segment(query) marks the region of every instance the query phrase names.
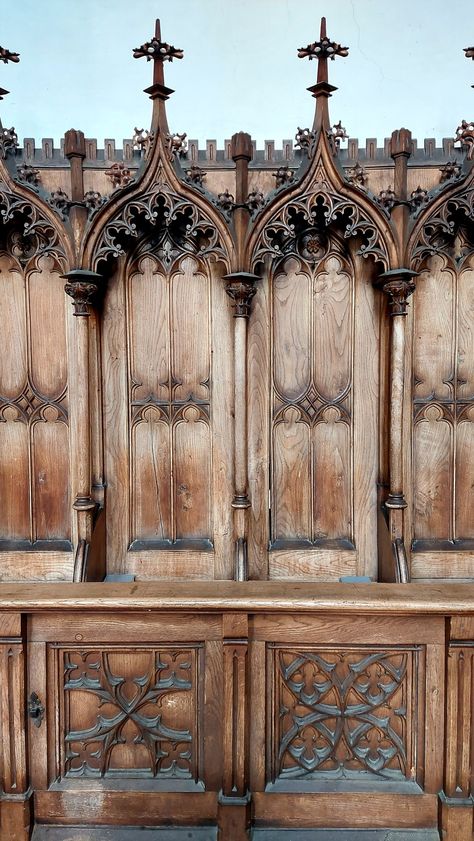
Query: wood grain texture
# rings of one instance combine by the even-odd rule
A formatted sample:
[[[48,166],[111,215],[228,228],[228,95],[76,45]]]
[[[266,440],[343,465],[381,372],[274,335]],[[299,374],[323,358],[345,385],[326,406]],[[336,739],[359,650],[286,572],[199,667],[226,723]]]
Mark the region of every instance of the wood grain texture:
[[[311,549],[273,550],[269,553],[269,579],[275,579],[300,580],[337,581],[341,576],[352,575],[356,567],[357,551],[345,549],[330,550],[322,548],[309,548]]]
[[[143,793],[118,791],[110,792],[98,789],[88,792],[51,792],[39,791],[36,796],[35,816],[40,823],[61,825],[76,824],[110,825],[110,815],[114,815],[114,824],[118,826],[136,826],[165,824],[171,821],[178,826],[186,826],[215,821],[217,816],[217,796],[214,792],[188,793],[152,792],[147,791]]]
[[[72,581],[74,562],[74,554],[69,551],[33,551],[29,552],[13,551],[5,551],[1,553],[0,582],[35,582]]]
[[[27,327],[25,289],[25,280],[19,263],[5,252],[0,252],[0,317],[3,335],[2,364],[0,372],[0,394],[4,397],[15,398],[22,390],[27,380]]]
[[[65,584],[22,584],[4,583],[0,593],[0,610],[32,613],[68,609],[72,611],[99,610],[108,613],[117,610],[132,614],[145,610],[176,611],[241,611],[245,613],[264,612],[333,613],[381,615],[474,615],[474,583],[426,583],[409,586],[390,584],[351,584],[280,581],[246,582],[242,583],[225,581],[161,582],[154,581],[116,584],[91,583]]]
[[[367,828],[390,827],[405,828],[437,825],[437,797],[433,795],[405,795],[370,793],[345,793],[339,797],[333,793],[289,794],[277,794],[256,792],[254,796],[254,812],[256,824],[268,826],[283,826],[287,828],[320,827],[330,828],[355,827]]]
[[[474,793],[474,645],[458,643],[449,647],[447,667],[447,735],[444,783],[444,790],[448,798],[465,800]]]
[[[250,579],[266,579],[268,575],[269,509],[269,461],[268,456],[270,444],[269,433],[269,420],[270,416],[268,374],[270,367],[270,331],[268,327],[269,297],[269,283],[265,276],[259,286],[258,292],[254,299],[248,326],[248,380],[251,385],[249,389],[248,424],[248,462],[249,496],[252,504],[249,513],[248,558]]]

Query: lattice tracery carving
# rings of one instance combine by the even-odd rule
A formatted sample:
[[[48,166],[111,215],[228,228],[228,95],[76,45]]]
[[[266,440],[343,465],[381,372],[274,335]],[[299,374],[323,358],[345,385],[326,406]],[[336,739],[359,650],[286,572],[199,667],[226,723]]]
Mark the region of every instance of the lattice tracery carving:
[[[197,777],[196,712],[197,650],[195,646],[185,649],[161,648],[157,650],[122,651],[74,650],[64,652],[65,719],[64,723],[65,761],[65,774],[69,777],[139,776],[161,778],[193,779]],[[89,695],[89,702],[78,706],[74,696],[83,697]]]
[[[412,254],[416,269],[427,258],[436,254],[444,254],[450,257],[458,264],[462,264],[465,258],[471,253],[474,241],[474,186],[448,198],[438,209],[433,212],[423,224],[415,242]]]
[[[413,773],[408,763],[410,749],[407,736],[407,720],[412,711],[407,708],[410,703],[413,659],[415,652],[406,651],[320,650],[280,650],[276,651],[277,688],[276,709],[278,713],[275,776],[281,779],[304,777],[319,778],[374,776],[389,778],[405,777]]]
[[[362,241],[358,252],[365,257],[372,256],[387,268],[388,258],[386,247],[375,224],[364,211],[351,200],[336,193],[324,179],[317,181],[311,191],[293,200],[275,213],[268,221],[260,237],[254,253],[254,265],[263,260],[267,254],[283,256],[293,254],[310,259],[305,251],[305,238],[309,234],[315,237],[326,238],[326,228],[332,224],[341,225],[345,238],[360,237]]]
[[[162,170],[158,170],[156,182],[151,190],[140,197],[135,197],[122,207],[116,217],[107,223],[97,246],[95,256],[96,263],[125,253],[127,242],[148,233],[153,230],[160,258],[168,267],[182,252],[204,256],[226,257],[216,226],[209,216],[195,204],[176,193],[164,179]]]
[[[12,254],[23,264],[35,257],[48,254],[60,261],[66,255],[60,243],[58,233],[51,221],[46,217],[36,205],[9,191],[5,183],[0,182],[0,215],[2,223],[7,226],[13,241],[10,245]]]

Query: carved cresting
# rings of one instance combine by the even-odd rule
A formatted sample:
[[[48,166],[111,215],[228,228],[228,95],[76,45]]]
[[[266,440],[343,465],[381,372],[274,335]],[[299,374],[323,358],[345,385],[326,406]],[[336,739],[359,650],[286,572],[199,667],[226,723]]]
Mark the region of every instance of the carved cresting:
[[[292,650],[276,648],[275,653],[275,667],[277,674],[277,695],[275,699],[276,726],[274,779],[312,778],[361,778],[367,774],[382,780],[410,777],[415,772],[410,770],[411,747],[408,740],[408,718],[416,714],[411,708],[413,670],[417,661],[417,650],[384,651],[380,649],[371,651],[343,650]]]
[[[196,727],[196,712],[199,646],[176,649],[165,645],[161,649],[128,650],[68,650],[62,654],[64,666],[64,719],[62,723],[65,753],[63,774],[67,777],[124,777],[137,776],[164,779],[198,779],[198,745]]]

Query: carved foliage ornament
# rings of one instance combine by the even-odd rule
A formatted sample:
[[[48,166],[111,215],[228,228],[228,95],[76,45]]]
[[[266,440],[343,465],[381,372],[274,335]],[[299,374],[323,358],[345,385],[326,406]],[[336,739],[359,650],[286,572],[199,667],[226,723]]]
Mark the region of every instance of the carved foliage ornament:
[[[82,727],[71,718],[71,706],[65,720],[66,776],[79,777],[128,776],[133,769],[140,770],[140,775],[148,777],[190,779],[195,775],[193,714],[189,707],[189,696],[196,684],[196,650],[164,650],[141,653],[145,670],[136,674],[120,669],[121,654],[96,651],[69,651],[64,654],[64,689],[70,699],[76,693],[86,693],[97,701],[96,713],[91,705],[83,707],[89,712],[85,720],[81,720]],[[120,749],[114,762],[114,750],[125,744],[135,756],[133,768],[121,767],[119,761]],[[173,708],[188,710],[186,717],[189,728],[180,730],[172,726],[170,720]],[[143,767],[143,756],[148,756],[147,767]]]
[[[309,777],[353,777],[362,773],[386,777],[404,777],[408,771],[406,731],[407,701],[410,696],[407,669],[410,656],[409,652],[303,651],[280,651],[278,665],[278,702],[280,718],[275,774],[281,778]]]
[[[474,157],[474,121],[469,122],[463,119],[457,128],[456,131],[455,143],[460,143],[462,147],[466,149],[467,154],[466,156],[468,160],[472,160]]]
[[[259,238],[253,257],[254,265],[262,260],[268,254],[285,256],[291,254],[311,260],[318,259],[321,255],[321,247],[326,237],[326,228],[333,223],[342,225],[345,238],[359,236],[362,242],[358,253],[365,257],[372,256],[387,268],[388,262],[388,254],[384,243],[373,221],[351,200],[332,191],[325,182],[319,182],[311,192],[295,199],[276,212],[266,224]]]
[[[206,213],[188,199],[178,195],[163,178],[163,173],[159,170],[157,176],[157,182],[149,192],[132,199],[120,209],[116,217],[107,223],[96,247],[95,256],[96,263],[125,253],[127,243],[133,238],[152,233],[160,247],[158,252],[164,264],[169,266],[177,256],[185,252],[199,256],[214,256],[226,259],[226,254],[220,241],[218,231],[214,223]]]
[[[8,154],[15,154],[18,147],[19,147],[18,136],[13,126],[11,129],[1,128],[0,133],[0,154],[3,159],[7,158]]]

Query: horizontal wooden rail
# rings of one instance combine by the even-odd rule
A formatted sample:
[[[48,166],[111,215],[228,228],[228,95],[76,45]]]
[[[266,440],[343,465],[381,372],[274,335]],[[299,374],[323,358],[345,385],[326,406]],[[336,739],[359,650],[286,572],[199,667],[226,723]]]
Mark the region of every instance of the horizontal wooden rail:
[[[0,610],[30,613],[64,610],[86,610],[135,612],[144,610],[163,611],[189,610],[198,611],[210,611],[279,612],[284,611],[356,614],[365,613],[391,615],[424,614],[433,615],[474,614],[474,583],[435,583],[403,585],[393,584],[345,584],[267,581],[263,582],[195,581],[190,583],[170,582],[48,584],[0,584]]]

